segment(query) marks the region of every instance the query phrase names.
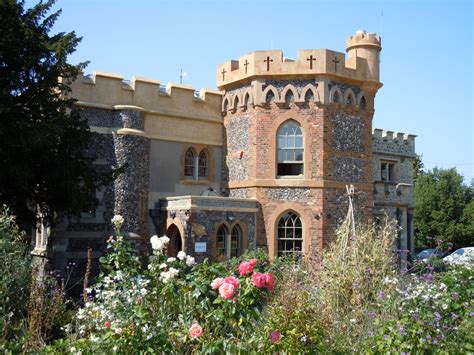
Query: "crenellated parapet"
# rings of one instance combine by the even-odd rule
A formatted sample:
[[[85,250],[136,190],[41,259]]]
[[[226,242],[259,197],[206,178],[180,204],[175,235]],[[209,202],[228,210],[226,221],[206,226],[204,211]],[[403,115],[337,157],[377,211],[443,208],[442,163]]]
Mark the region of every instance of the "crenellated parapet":
[[[342,53],[327,49],[306,49],[298,51],[296,59],[285,58],[281,50],[257,51],[243,55],[237,60],[230,60],[218,66],[217,83],[219,89],[226,90],[242,83],[249,82],[258,77],[270,77],[276,79],[280,77],[290,78],[304,76],[310,78],[321,74],[361,82],[372,82],[376,88],[379,81],[379,53],[381,49],[381,41],[379,36],[373,33],[367,33],[359,30],[354,36],[349,37],[347,44],[348,58]]]
[[[411,157],[415,157],[415,141],[416,135],[379,129],[373,129],[373,150],[374,154],[377,153],[400,155]]]
[[[75,81],[70,84],[73,97],[78,100],[78,105],[92,107],[108,109],[133,109],[157,114],[201,118],[209,120],[220,120],[221,114],[220,109],[222,96],[220,92],[213,90],[203,89],[197,93],[192,86],[180,84],[168,83],[164,88],[159,81],[134,76],[130,81],[125,81],[121,75],[94,71],[91,76],[79,75]]]

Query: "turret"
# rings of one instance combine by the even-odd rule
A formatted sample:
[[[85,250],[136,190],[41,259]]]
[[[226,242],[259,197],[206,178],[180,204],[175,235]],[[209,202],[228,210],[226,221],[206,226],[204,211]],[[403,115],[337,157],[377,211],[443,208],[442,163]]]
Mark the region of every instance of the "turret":
[[[355,35],[349,37],[346,42],[346,52],[348,53],[349,59],[356,57],[366,59],[367,63],[367,79],[375,81],[379,81],[379,71],[381,44],[381,38],[375,33],[367,33],[363,30],[358,30]]]

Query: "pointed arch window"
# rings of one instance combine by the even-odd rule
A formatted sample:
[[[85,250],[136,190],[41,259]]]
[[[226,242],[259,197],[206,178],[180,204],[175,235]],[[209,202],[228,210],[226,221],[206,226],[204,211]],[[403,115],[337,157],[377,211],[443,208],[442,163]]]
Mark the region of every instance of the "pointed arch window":
[[[229,234],[228,229],[225,225],[221,225],[218,229],[216,239],[216,255],[218,260],[223,260],[227,259],[227,249],[226,244],[227,238]]]
[[[199,155],[198,164],[198,179],[207,178],[208,174],[208,155],[206,151],[204,150],[202,150]]]
[[[184,177],[189,180],[209,180],[209,168],[210,156],[209,152],[206,148],[202,149],[198,155],[196,151],[193,147],[186,150],[184,157]]]
[[[194,149],[190,148],[186,151],[185,155],[184,168],[184,173],[185,177],[194,177],[195,163],[195,159],[196,155]]]
[[[304,150],[303,145],[303,134],[300,126],[296,121],[290,120],[281,126],[278,132],[277,162],[278,160],[277,175],[280,176],[298,176],[303,175],[304,168],[303,157]]]
[[[242,231],[239,225],[237,223],[232,229],[231,233],[230,244],[230,257],[239,257],[241,254],[242,234]]]
[[[302,223],[299,215],[292,211],[288,211],[281,216],[278,222],[277,233],[278,256],[283,256],[293,254],[298,255],[302,255],[303,245],[303,232]]]
[[[230,232],[227,226],[223,224],[218,229],[216,239],[216,254],[218,260],[225,260],[229,259],[233,257],[240,257],[242,249],[242,239],[243,235],[241,227],[237,223]]]

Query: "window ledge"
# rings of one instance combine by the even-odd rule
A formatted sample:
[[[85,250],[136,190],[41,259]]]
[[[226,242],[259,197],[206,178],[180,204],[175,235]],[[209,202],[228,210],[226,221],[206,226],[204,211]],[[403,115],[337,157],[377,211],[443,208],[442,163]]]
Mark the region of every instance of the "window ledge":
[[[183,181],[183,179],[179,181],[179,184],[188,185],[208,185],[212,183],[210,180],[204,180],[184,179]]]
[[[304,179],[304,175],[285,175],[281,176],[277,176],[276,178],[279,179],[285,179],[289,180],[293,179],[298,180]]]

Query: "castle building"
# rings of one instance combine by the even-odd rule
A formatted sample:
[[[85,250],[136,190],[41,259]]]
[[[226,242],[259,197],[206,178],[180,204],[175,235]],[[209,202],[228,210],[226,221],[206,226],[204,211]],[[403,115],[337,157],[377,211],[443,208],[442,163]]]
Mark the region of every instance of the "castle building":
[[[355,187],[354,205],[357,218],[364,222],[386,215],[397,220],[400,227],[398,249],[413,250],[413,188],[412,163],[415,156],[415,136],[372,128],[375,97],[382,84],[379,79],[381,40],[377,34],[358,31],[347,39],[346,54],[326,49],[299,50],[296,59],[286,59],[281,51],[255,51],[219,65],[217,69],[217,90],[202,90],[198,93],[189,85],[169,84],[164,88],[158,81],[136,77],[127,82],[119,75],[96,72],[91,76],[81,76],[71,85],[72,94],[94,133],[94,143],[91,148],[99,157],[96,162],[98,169],[126,164],[126,171],[110,186],[96,193],[101,205],[94,211],[84,213],[79,221],[66,219],[52,237],[53,266],[59,270],[69,262],[85,263],[85,250],[89,246],[99,255],[111,230],[110,218],[117,213],[125,218],[123,230],[138,241],[147,240],[153,234],[167,234],[171,240],[169,254],[182,250],[202,261],[206,256],[216,260],[238,256],[251,247],[266,247],[271,257],[293,253],[317,255],[333,238],[335,229],[348,212],[347,184]]]

